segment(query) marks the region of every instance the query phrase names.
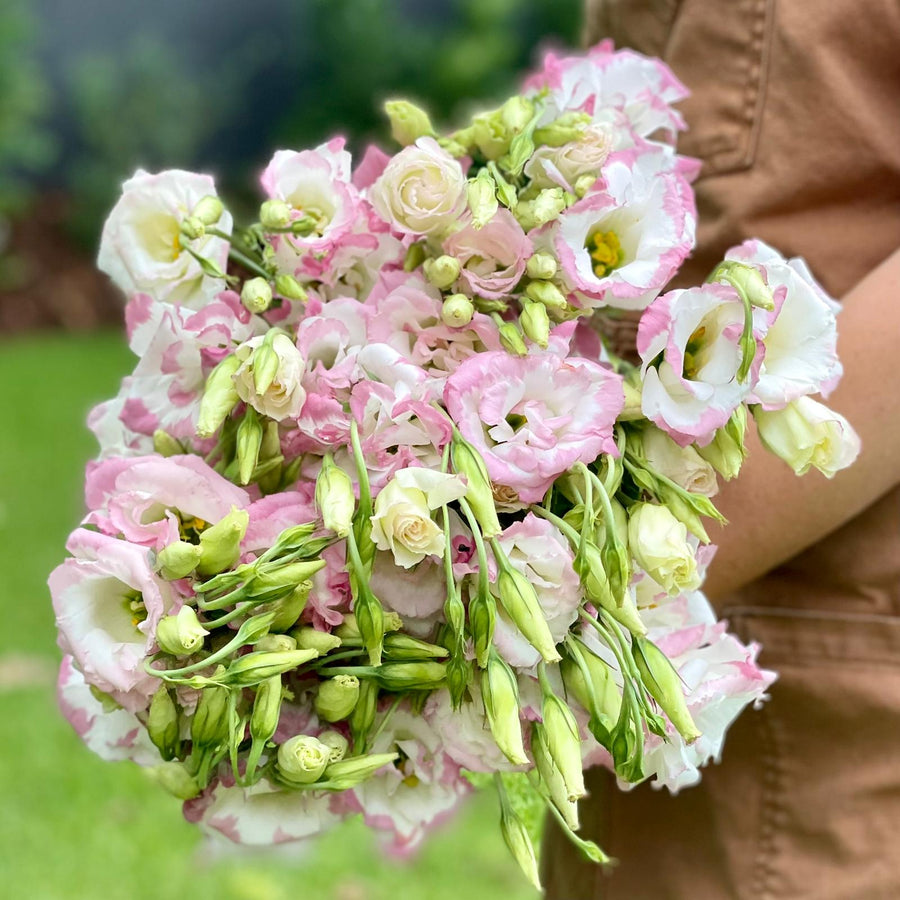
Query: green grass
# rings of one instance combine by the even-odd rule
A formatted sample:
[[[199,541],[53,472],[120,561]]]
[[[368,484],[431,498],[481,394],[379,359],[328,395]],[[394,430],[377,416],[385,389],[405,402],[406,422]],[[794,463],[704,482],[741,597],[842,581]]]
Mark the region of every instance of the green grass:
[[[251,855],[232,847],[213,856],[195,828],[182,820],[179,804],[129,763],[105,764],[84,748],[56,709],[52,677],[59,656],[46,582],[48,572],[64,558],[65,537],[83,515],[82,484],[84,464],[97,450],[84,422],[89,406],[116,393],[118,380],[134,363],[120,335],[101,334],[88,337],[43,337],[0,344],[0,382],[6,387],[0,409],[0,781],[3,896],[41,900],[161,900],[172,898],[235,900],[447,900],[470,897],[474,900],[533,900],[534,896],[502,845],[492,797],[477,797],[456,821],[436,834],[412,864],[400,864],[384,859],[360,822],[351,822],[314,844],[284,848],[275,854]]]

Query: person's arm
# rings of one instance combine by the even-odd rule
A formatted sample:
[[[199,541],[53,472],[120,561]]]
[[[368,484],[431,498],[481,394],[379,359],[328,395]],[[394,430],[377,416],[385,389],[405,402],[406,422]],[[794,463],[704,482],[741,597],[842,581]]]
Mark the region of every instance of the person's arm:
[[[830,481],[814,471],[798,479],[784,462],[765,451],[748,427],[749,456],[737,479],[725,484],[715,503],[730,521],[727,526],[709,528],[710,537],[719,549],[710,567],[704,589],[714,600],[745,584],[791,558],[862,511],[900,482],[900,251],[895,252],[851,291],[838,318],[839,348],[845,376],[826,404],[846,417],[860,435],[863,448],[856,462]]]

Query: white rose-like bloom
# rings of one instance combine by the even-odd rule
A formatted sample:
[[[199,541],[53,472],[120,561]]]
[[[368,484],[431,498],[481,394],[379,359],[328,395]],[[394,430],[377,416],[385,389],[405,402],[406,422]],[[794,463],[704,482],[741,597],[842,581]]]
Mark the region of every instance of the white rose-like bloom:
[[[687,539],[687,528],[664,506],[647,503],[639,503],[634,506],[628,522],[628,538],[630,551],[637,562],[653,580],[671,595],[699,587],[701,579],[693,549]]]
[[[560,187],[572,193],[576,180],[583,175],[597,175],[613,149],[615,141],[613,129],[605,125],[595,125],[588,128],[581,139],[558,147],[550,147],[544,146],[537,149],[526,165],[524,171],[539,188]]]
[[[714,496],[718,491],[718,481],[715,469],[706,461],[700,455],[692,445],[682,447],[674,441],[664,432],[651,425],[642,433],[642,445],[644,454],[650,466],[659,473],[689,491],[709,497]]]
[[[380,492],[375,501],[374,514],[371,518],[373,540],[378,550],[390,550],[398,567],[409,568],[431,555],[442,555],[444,548],[444,531],[431,519],[431,511],[466,494],[466,485],[460,477],[422,468],[406,468],[398,471],[393,478]]]
[[[261,394],[257,392],[254,382],[254,369],[257,358],[254,353],[264,342],[265,336],[258,336],[242,344],[234,354],[243,362],[233,377],[237,393],[241,399],[262,414],[277,421],[290,417],[298,417],[306,400],[306,392],[302,385],[305,362],[300,352],[288,336],[279,333],[271,342],[271,347],[278,358],[278,367],[276,375],[266,390]]]
[[[161,301],[178,302],[197,310],[227,287],[221,280],[205,275],[198,260],[182,246],[187,242],[192,250],[224,271],[228,255],[228,242],[219,237],[206,235],[189,242],[180,233],[181,224],[202,198],[217,193],[211,176],[171,169],[154,175],[139,169],[123,186],[123,194],[104,223],[97,264],[128,296],[142,291]],[[231,234],[232,216],[225,210],[216,224],[218,231]]]
[[[370,200],[380,216],[398,229],[413,234],[440,234],[461,216],[466,206],[466,177],[459,162],[439,146],[433,138],[423,137],[394,156],[371,189]]]
[[[753,413],[757,423],[760,438],[768,450],[788,463],[797,475],[804,475],[812,466],[818,469],[828,478],[832,478],[837,472],[853,463],[861,450],[860,438],[844,417],[809,397],[801,397],[780,410],[766,411],[759,407],[754,407]]]

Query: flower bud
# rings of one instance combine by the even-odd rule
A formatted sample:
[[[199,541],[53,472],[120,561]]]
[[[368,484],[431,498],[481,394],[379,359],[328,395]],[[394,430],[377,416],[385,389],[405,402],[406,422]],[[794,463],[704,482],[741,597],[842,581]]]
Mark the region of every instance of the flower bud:
[[[478,231],[491,220],[497,211],[499,206],[496,191],[496,184],[487,169],[482,169],[476,178],[467,181],[467,201],[472,217],[472,227]]]
[[[487,721],[494,739],[498,747],[513,765],[526,765],[528,761],[523,742],[520,719],[518,687],[515,675],[510,667],[496,652],[492,652],[481,678],[482,695]]]
[[[277,229],[281,229],[285,228],[290,224],[292,211],[290,205],[284,201],[279,199],[268,199],[261,204],[259,215],[260,221],[264,228]]]
[[[301,301],[306,301],[308,297],[307,291],[295,277],[289,274],[278,274],[275,279],[275,290],[277,294],[290,300]]]
[[[496,619],[496,604],[492,595],[488,593],[483,594],[479,593],[470,599],[468,610],[470,629],[473,637],[476,659],[479,667],[484,668],[488,662],[488,655],[492,645]]]
[[[322,460],[322,467],[316,480],[315,495],[316,506],[322,518],[324,527],[341,538],[345,538],[351,529],[356,503],[352,482],[347,472],[335,464],[329,454]]]
[[[315,650],[321,657],[342,645],[342,641],[339,636],[310,627],[306,626],[292,630],[292,635],[296,640],[298,649]]]
[[[460,261],[452,256],[446,254],[433,258],[426,259],[423,265],[425,275],[429,282],[440,290],[445,290],[450,288],[459,276],[461,269]]]
[[[163,429],[155,429],[153,436],[153,446],[154,452],[164,457],[169,457],[177,455],[181,455],[185,453],[185,449],[182,444],[178,440]]]
[[[427,252],[425,243],[421,241],[417,241],[409,246],[405,254],[403,268],[407,272],[411,272],[423,264],[427,256]]]
[[[505,842],[513,857],[528,880],[538,891],[542,890],[537,862],[534,850],[527,828],[508,802],[503,802],[501,806],[501,832]]]
[[[499,338],[502,346],[508,353],[518,356],[527,356],[527,349],[522,334],[517,325],[510,322],[502,322],[498,324]]]
[[[553,147],[559,147],[580,140],[584,135],[585,128],[591,123],[591,117],[585,113],[572,111],[564,113],[548,125],[535,130],[534,135],[535,144],[542,144]]]
[[[509,565],[501,562],[501,568],[497,581],[497,587],[501,604],[512,621],[547,663],[561,659],[556,647],[534,587],[523,574]]]
[[[568,308],[566,297],[556,285],[548,281],[530,281],[525,289],[525,296],[531,300],[541,304],[549,310],[562,311]]]
[[[497,515],[490,481],[483,458],[473,446],[463,439],[458,432],[454,431],[451,447],[451,455],[454,471],[465,476],[468,484],[466,499],[471,508],[485,538],[494,537],[502,532]]]
[[[724,427],[717,430],[712,442],[703,447],[696,448],[700,456],[712,465],[723,478],[730,480],[737,476],[746,457],[745,439],[747,420],[747,407],[740,404]]]
[[[639,368],[624,379],[623,384],[625,403],[624,407],[618,418],[618,421],[637,421],[643,419],[642,402],[642,385]]]
[[[202,222],[205,226],[211,226],[218,222],[224,211],[224,205],[218,196],[214,195],[206,195],[200,199],[192,211],[191,215]]]
[[[338,675],[320,683],[315,700],[315,711],[321,719],[328,722],[336,722],[347,718],[355,707],[360,693],[359,679],[352,675]]]
[[[166,685],[162,683],[154,694],[149,708],[147,724],[148,733],[151,740],[165,760],[170,760],[178,754],[180,743],[180,735],[178,717],[178,711]]]
[[[199,622],[194,608],[184,604],[177,614],[164,616],[158,623],[155,636],[160,649],[164,652],[177,656],[185,656],[193,654],[201,649],[205,638],[209,633]]]
[[[271,626],[271,632],[283,632],[294,626],[304,610],[313,585],[312,581],[306,580],[300,582],[288,595],[261,605],[257,608],[257,612],[270,612],[275,614]],[[282,635],[272,635],[273,639]]]
[[[376,714],[379,694],[379,688],[374,680],[364,679],[360,685],[360,694],[358,702],[351,715],[349,721],[355,747],[363,746],[368,734],[374,723]]]
[[[271,304],[273,298],[272,289],[268,281],[261,277],[255,277],[248,280],[243,284],[240,295],[243,306],[250,312],[254,314],[259,314],[267,310]]]
[[[298,649],[293,651],[271,652],[252,652],[239,657],[231,662],[221,679],[223,683],[233,686],[250,686],[257,684],[274,675],[278,675],[300,667],[316,658],[319,654],[314,650],[304,650]]]
[[[237,404],[239,396],[232,377],[241,365],[241,361],[236,356],[232,355],[226,357],[213,369],[207,380],[201,400],[196,431],[201,438],[211,437],[219,428]]]
[[[190,775],[183,763],[175,761],[171,761],[148,767],[144,771],[155,781],[173,796],[181,800],[189,800],[197,796],[201,790],[200,786],[195,778]]]
[[[194,216],[188,216],[183,219],[180,225],[180,234],[189,240],[195,240],[205,236],[205,224],[198,218]]]
[[[566,787],[568,801],[575,801],[586,795],[583,777],[583,768],[580,738],[577,723],[572,712],[562,700],[545,687],[543,694],[542,715],[546,736],[549,755],[560,772]]]
[[[583,174],[577,178],[573,186],[576,198],[582,199],[588,193],[598,180],[598,176],[591,174]]]
[[[809,397],[801,397],[779,410],[767,411],[758,406],[753,408],[759,436],[766,449],[786,462],[797,475],[803,475],[813,467],[829,478],[855,461],[860,449],[860,441],[855,431],[844,417]]]
[[[555,276],[558,270],[558,263],[554,256],[548,253],[542,252],[535,252],[528,260],[526,266],[526,273],[528,277],[537,281],[548,281]],[[532,299],[538,299],[536,296]]]
[[[248,594],[250,598],[261,597],[280,590],[287,593],[298,588],[306,589],[306,583],[318,572],[325,567],[326,563],[322,558],[288,563],[268,572],[260,572],[254,576],[248,587]]]
[[[514,133],[520,132],[528,125],[535,113],[533,101],[525,97],[518,95],[510,98],[504,103],[500,109],[501,120],[506,127]]]
[[[518,203],[515,210],[514,214],[524,230],[528,231],[557,218],[567,205],[566,195],[562,188],[545,188],[540,191],[537,196],[530,200]]]
[[[740,295],[745,296],[751,305],[769,311],[774,310],[775,306],[773,293],[758,268],[731,260],[725,260],[717,266],[714,275],[717,282],[731,285]]]
[[[531,749],[535,764],[542,783],[546,788],[551,800],[570,828],[576,830],[580,827],[579,823],[577,803],[570,800],[565,782],[558,768],[551,757],[545,729],[542,723],[532,723],[531,740]]]
[[[306,735],[296,735],[279,746],[277,754],[277,767],[284,781],[295,784],[310,784],[320,779],[329,762],[331,749],[314,737]]]
[[[463,294],[459,293],[446,297],[442,305],[441,314],[442,321],[448,326],[457,328],[464,327],[471,322],[475,312],[474,304],[470,298]]]
[[[264,634],[253,646],[255,651],[276,652],[283,652],[297,650],[297,643],[295,639],[289,635],[274,633]]]
[[[604,728],[611,731],[618,719],[622,703],[622,696],[616,683],[612,668],[578,639],[572,639],[587,672],[587,681],[584,672],[575,660],[566,657],[561,664],[561,672],[566,689],[588,712],[599,717]]]
[[[253,740],[261,750],[265,743],[273,737],[278,726],[283,695],[283,689],[280,675],[275,675],[261,682],[257,688],[249,725],[250,735]],[[253,755],[258,759],[258,753]]]
[[[192,742],[199,747],[206,748],[214,748],[227,739],[229,732],[228,707],[229,692],[221,687],[207,687],[202,690],[192,719],[190,732]]]
[[[393,660],[433,658],[438,659],[449,657],[449,652],[445,647],[427,642],[404,634],[387,634],[384,641],[384,652],[387,657]]]
[[[420,690],[432,691],[442,686],[446,680],[447,664],[434,661],[424,661],[422,662],[393,662],[385,663],[376,669],[375,676],[382,687],[386,690],[394,692],[400,692]]]
[[[680,677],[668,658],[655,644],[644,638],[635,638],[632,643],[632,654],[642,681],[646,689],[659,705],[686,743],[693,743],[701,734],[693,720],[687,706]]]
[[[407,146],[415,143],[418,138],[425,136],[433,137],[435,132],[427,112],[415,105],[405,100],[391,100],[384,103],[384,109],[389,119],[393,139],[402,146]]]
[[[248,407],[238,427],[236,442],[236,455],[239,471],[239,482],[245,485],[250,482],[254,470],[258,463],[264,430],[259,418],[254,410]]]
[[[687,529],[666,506],[639,502],[632,507],[628,525],[628,540],[630,549],[637,563],[659,584],[671,595],[697,588],[701,582],[693,549],[687,542]]]
[[[245,535],[249,520],[248,511],[232,507],[232,511],[217,523],[204,530],[200,535],[201,556],[197,569],[202,576],[214,575],[233,568],[240,556],[240,544]]]
[[[502,156],[508,149],[512,135],[503,121],[501,110],[485,111],[473,117],[471,128],[472,139],[484,158],[488,160],[495,160]]]
[[[162,578],[169,581],[181,579],[189,575],[199,564],[201,553],[201,546],[184,541],[176,541],[163,548],[157,555],[157,570]]]
[[[525,335],[531,340],[546,350],[549,341],[550,323],[547,307],[538,302],[529,302],[523,298],[522,303],[522,311],[519,317],[519,323]]]
[[[349,741],[344,735],[335,730],[327,730],[318,735],[318,740],[326,746],[330,748],[329,765],[344,759],[349,749]]]
[[[398,753],[384,753],[347,758],[331,763],[326,767],[324,778],[335,790],[343,790],[354,787],[366,780],[383,767],[398,759]]]

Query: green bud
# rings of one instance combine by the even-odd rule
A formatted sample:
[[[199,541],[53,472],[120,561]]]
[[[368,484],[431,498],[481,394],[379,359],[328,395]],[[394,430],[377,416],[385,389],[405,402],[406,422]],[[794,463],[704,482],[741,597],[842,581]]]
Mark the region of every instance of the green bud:
[[[577,198],[582,199],[591,189],[596,183],[598,179],[596,175],[589,174],[585,174],[578,177],[573,185],[575,194]]]
[[[508,802],[503,802],[501,806],[501,832],[505,842],[513,857],[528,880],[538,891],[542,890],[535,852],[527,828]]]
[[[254,741],[263,744],[271,739],[277,729],[283,696],[283,689],[280,675],[275,675],[261,682],[257,688],[249,725],[250,735]]]
[[[468,612],[470,628],[473,638],[477,664],[483,669],[488,663],[488,657],[492,645],[496,619],[496,602],[490,593],[478,593],[469,600]]]
[[[473,140],[483,157],[489,160],[495,160],[502,156],[508,149],[512,135],[503,121],[501,110],[494,110],[476,115],[473,119],[471,127]]]
[[[267,310],[271,304],[273,298],[272,289],[268,281],[260,276],[246,280],[241,291],[241,302],[248,311],[254,314],[259,314]]]
[[[260,396],[266,393],[277,375],[281,363],[278,354],[269,341],[265,341],[252,351],[247,363],[252,372],[255,392]]]
[[[643,419],[642,402],[642,383],[639,369],[635,369],[624,379],[623,384],[625,399],[625,404],[622,413],[618,416],[618,421],[637,421]]]
[[[322,459],[322,467],[316,480],[315,495],[316,506],[322,518],[324,527],[341,538],[345,538],[351,529],[356,503],[352,482],[347,472],[335,464],[329,454]]]
[[[261,204],[259,215],[260,221],[264,228],[275,229],[282,229],[287,227],[290,223],[292,210],[290,205],[284,201],[279,199],[268,199]]]
[[[147,728],[150,739],[160,752],[163,759],[170,760],[179,754],[180,738],[178,715],[178,711],[166,685],[162,683],[153,696],[148,713]]]
[[[304,610],[313,585],[312,581],[304,580],[286,596],[261,605],[256,609],[260,612],[270,612],[275,614],[270,629],[274,632],[283,632],[294,626]],[[273,639],[283,635],[272,635]]]
[[[200,199],[194,208],[191,215],[202,222],[205,226],[211,226],[218,222],[224,211],[224,205],[218,196],[214,195],[206,195]]]
[[[190,240],[195,240],[205,236],[205,223],[195,216],[188,216],[181,222],[180,229],[181,235]]]
[[[550,328],[550,321],[546,306],[537,302],[529,302],[523,298],[522,303],[522,311],[519,317],[519,323],[522,330],[527,337],[542,348],[548,347]]]
[[[712,442],[703,447],[696,446],[697,451],[701,457],[711,464],[724,479],[730,480],[737,476],[747,455],[745,439],[747,420],[747,409],[742,403],[737,408],[726,426],[717,430]]]
[[[191,739],[195,745],[204,748],[214,748],[226,740],[229,734],[228,704],[229,692],[221,687],[207,687],[202,690],[197,706],[191,721]]]
[[[461,269],[459,260],[452,256],[444,254],[435,258],[426,259],[423,265],[425,275],[429,282],[440,290],[445,290],[450,288],[459,276]]]
[[[502,322],[498,324],[499,337],[501,344],[508,353],[518,356],[527,356],[527,349],[522,334],[517,325],[510,322]]]
[[[384,654],[392,660],[434,658],[445,658],[449,656],[449,652],[445,647],[414,638],[405,634],[395,634],[387,634],[384,641]]]
[[[773,294],[762,274],[756,267],[744,264],[736,261],[726,260],[717,266],[711,278],[718,282],[731,285],[742,295],[746,297],[751,305],[771,312],[775,307]]]
[[[366,585],[358,584],[356,595],[354,599],[354,614],[361,638],[369,656],[370,665],[377,666],[381,663],[382,646],[385,629],[383,608],[378,600]]]
[[[508,129],[515,133],[522,131],[529,123],[535,113],[534,102],[526,97],[517,95],[507,100],[500,109],[501,120]]]
[[[327,730],[318,735],[318,740],[326,746],[330,748],[329,765],[344,759],[349,749],[349,741],[344,735],[335,730]]]
[[[236,441],[236,456],[239,468],[239,482],[245,485],[249,483],[258,461],[264,430],[257,414],[252,408],[248,407],[238,427]]]
[[[641,618],[630,594],[627,590],[619,603],[611,588],[603,564],[602,552],[594,543],[587,541],[580,546],[574,560],[574,568],[580,577],[585,595],[590,602],[603,609],[624,626],[634,635],[644,635],[648,631]]]
[[[185,449],[179,441],[163,429],[157,429],[153,435],[153,444],[154,452],[164,457],[168,457],[185,454]]]
[[[298,735],[289,739],[278,748],[277,757],[277,767],[284,781],[295,784],[310,784],[320,779],[329,763],[331,749],[316,738],[305,735]]]
[[[567,205],[565,193],[562,188],[543,188],[537,196],[530,200],[519,202],[515,210],[515,216],[525,231],[530,230],[557,218]]]
[[[240,544],[244,537],[249,521],[248,511],[233,507],[230,513],[217,523],[204,530],[200,535],[201,556],[197,569],[200,574],[205,576],[214,575],[234,567],[240,556]]]
[[[235,407],[240,398],[234,384],[233,376],[242,363],[234,354],[226,357],[213,369],[207,380],[200,405],[197,428],[197,434],[202,438],[212,437]]]
[[[622,696],[616,683],[612,668],[578,639],[572,638],[581,659],[587,672],[588,681],[581,667],[572,658],[565,658],[561,664],[561,672],[566,689],[589,713],[598,715],[604,728],[611,731],[618,720],[622,704]]]
[[[201,553],[200,546],[184,541],[176,541],[163,548],[157,555],[157,570],[162,578],[169,581],[181,579],[189,575],[199,564]]]
[[[549,754],[562,777],[566,787],[566,796],[569,801],[575,801],[586,795],[583,777],[583,766],[581,754],[581,745],[577,722],[569,707],[545,685],[543,693],[542,714]]]
[[[205,638],[209,633],[199,622],[194,608],[184,604],[177,614],[164,616],[157,625],[156,640],[162,651],[176,656],[187,656],[197,652],[202,648]]]
[[[461,652],[453,655],[449,661],[447,671],[447,683],[451,698],[452,705],[454,710],[459,709],[469,684],[472,678],[472,665]]]
[[[344,790],[355,786],[366,780],[386,765],[395,761],[398,757],[398,753],[385,753],[347,758],[331,763],[326,767],[324,778],[335,790]]]
[[[364,679],[360,685],[360,694],[358,702],[351,715],[349,721],[355,747],[361,747],[365,742],[366,738],[374,723],[377,711],[379,692],[378,686],[374,680]]]
[[[537,128],[534,133],[535,144],[542,144],[553,147],[557,147],[580,140],[583,136],[585,128],[592,122],[589,114],[578,112],[566,112],[545,127]]]
[[[393,139],[402,146],[412,145],[419,138],[425,136],[433,137],[435,132],[427,112],[415,105],[405,100],[391,100],[384,103],[384,109],[389,119]]]
[[[328,722],[336,722],[347,718],[355,707],[360,693],[359,679],[352,675],[338,675],[333,678],[324,680],[320,684],[315,700],[315,711],[321,719]]]
[[[576,830],[580,827],[577,803],[569,799],[567,786],[560,771],[551,757],[545,727],[540,723],[533,723],[531,734],[531,749],[537,771],[544,786],[553,804],[563,817],[566,823],[571,829]]]
[[[548,663],[561,660],[533,585],[523,574],[504,561],[497,560],[501,567],[497,582],[497,587],[501,604],[509,617],[519,630]]]
[[[454,471],[465,476],[467,481],[466,501],[470,506],[485,538],[494,537],[502,532],[499,522],[493,497],[491,482],[483,459],[476,449],[460,435],[458,431],[454,431],[451,447],[451,458]]]
[[[199,795],[201,789],[196,779],[189,774],[183,763],[172,761],[148,767],[143,771],[172,795],[181,800],[189,800]]]
[[[221,678],[223,683],[234,686],[252,686],[274,675],[278,675],[298,668],[316,658],[319,654],[314,650],[304,650],[298,649],[293,651],[273,652],[251,652],[232,661]]]
[[[490,172],[486,169],[482,169],[474,179],[469,179],[467,183],[467,202],[472,215],[472,226],[477,230],[481,229],[486,223],[492,219],[498,209],[497,186]]]
[[[308,297],[307,291],[299,281],[293,276],[289,274],[278,274],[275,279],[275,290],[277,294],[290,300],[305,302]]]
[[[416,691],[421,690],[431,691],[443,686],[446,680],[447,670],[447,664],[434,661],[424,661],[422,662],[389,662],[377,667],[374,674],[380,685],[386,690],[394,692]]]
[[[693,720],[688,709],[679,675],[666,655],[652,642],[644,638],[635,637],[632,643],[632,654],[643,684],[662,709],[687,744],[693,743],[701,734]]]
[[[289,635],[274,633],[269,633],[264,635],[257,641],[253,645],[255,651],[276,652],[282,652],[297,650],[297,643],[295,639]]]
[[[529,259],[526,265],[526,273],[529,278],[539,281],[548,281],[554,277],[558,270],[558,263],[554,256],[548,253],[542,252],[536,252]],[[536,296],[532,299],[539,299]]]
[[[325,560],[319,559],[303,560],[286,564],[270,571],[260,572],[253,578],[248,587],[248,596],[252,598],[262,596],[272,591],[282,590],[286,593],[290,590],[301,588],[306,589],[306,583],[325,566]]]
[[[563,310],[567,308],[568,304],[565,296],[556,285],[548,281],[530,281],[525,289],[525,295],[530,299],[543,305],[549,310]]]
[[[427,251],[425,243],[420,241],[410,245],[406,252],[403,267],[404,271],[411,272],[423,264],[427,256]]]
[[[305,626],[292,630],[292,636],[296,639],[298,649],[315,650],[321,657],[342,645],[342,639],[336,635],[321,631],[311,627]]]
[[[528,761],[523,742],[520,719],[518,686],[515,675],[506,662],[495,652],[491,652],[488,662],[481,679],[482,695],[487,721],[494,739],[501,751],[513,765],[526,765]]]
[[[458,293],[446,297],[442,305],[441,314],[442,321],[448,326],[457,328],[464,327],[471,322],[475,312],[475,308],[471,299],[464,294]]]

